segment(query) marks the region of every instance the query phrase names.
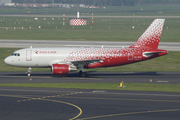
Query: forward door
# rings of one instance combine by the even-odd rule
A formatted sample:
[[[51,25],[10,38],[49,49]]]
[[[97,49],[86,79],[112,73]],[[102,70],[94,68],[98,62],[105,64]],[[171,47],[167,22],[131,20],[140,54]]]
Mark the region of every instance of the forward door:
[[[26,50],[26,61],[32,61],[32,50]]]

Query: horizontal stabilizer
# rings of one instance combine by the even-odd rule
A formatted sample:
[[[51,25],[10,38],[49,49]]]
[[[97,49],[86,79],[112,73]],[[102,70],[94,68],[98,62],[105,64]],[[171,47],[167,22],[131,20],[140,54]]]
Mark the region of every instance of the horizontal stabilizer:
[[[145,57],[150,57],[156,54],[163,53],[167,53],[167,51],[158,51],[156,52],[144,52],[143,55]]]

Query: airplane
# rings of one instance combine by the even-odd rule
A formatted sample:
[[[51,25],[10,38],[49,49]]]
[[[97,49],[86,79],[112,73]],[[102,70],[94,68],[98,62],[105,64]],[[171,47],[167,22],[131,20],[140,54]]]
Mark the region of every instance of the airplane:
[[[13,53],[12,55],[5,58],[4,62],[9,65],[20,67],[27,67],[28,69],[28,76],[30,76],[31,68],[51,68],[53,74],[64,75],[62,74],[67,74],[72,71],[77,71],[75,70],[80,69],[79,74],[82,78],[83,77],[87,76],[83,69],[93,68],[106,67],[119,66],[138,62],[151,59],[154,58],[168,54],[168,51],[159,49],[158,48],[159,43],[164,23],[165,19],[155,19],[151,24],[135,43],[129,47],[125,48],[103,48],[105,47],[97,48],[79,48],[75,47],[71,48],[64,47],[54,48],[31,48],[33,47],[18,50]]]

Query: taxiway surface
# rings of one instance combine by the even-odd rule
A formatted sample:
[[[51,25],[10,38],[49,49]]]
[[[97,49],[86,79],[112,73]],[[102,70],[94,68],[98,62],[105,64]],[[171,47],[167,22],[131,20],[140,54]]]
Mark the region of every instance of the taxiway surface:
[[[105,120],[114,119],[153,120],[179,120],[180,108],[180,93],[153,92],[127,91],[94,90],[96,89],[89,90],[67,89],[41,88],[31,88],[9,87],[0,87],[0,119],[5,120],[33,120],[31,119],[40,120],[83,120]],[[31,82],[29,77],[27,77],[25,72],[0,72],[0,82],[3,83],[61,83],[59,82],[68,83],[85,83],[98,82],[111,83],[116,82],[118,83],[122,81],[126,82],[137,83],[150,83],[149,79],[152,79],[152,83],[171,84],[180,84],[179,80],[180,76],[180,72],[95,72],[87,72],[88,76],[84,78],[78,77],[78,72],[71,73],[67,75],[61,76],[56,76],[49,72],[33,72],[31,78],[32,78]]]
[[[11,48],[29,48],[31,46],[35,48],[38,47],[103,47],[101,46],[106,47],[128,47],[134,44],[136,42],[118,42],[110,41],[112,42],[92,41],[74,41],[52,40],[12,40],[0,39],[0,47]],[[180,43],[174,42],[160,42],[158,48],[160,49],[164,49],[170,51],[180,51]]]
[[[88,71],[90,72],[85,72],[87,73],[87,77],[83,78],[78,76],[79,75],[78,72],[73,72],[69,74],[65,75],[54,75],[50,72],[32,72],[31,77],[26,77],[28,76],[27,75],[25,72],[0,72],[0,82],[3,83],[119,83],[123,81],[126,83],[146,83],[165,84],[180,84],[180,72],[100,72]],[[31,82],[30,79],[30,78],[31,78]]]
[[[0,87],[0,119],[5,120],[76,120],[106,120],[113,119],[139,120],[139,119],[144,120],[179,120],[180,108],[180,97],[179,93],[152,92],[147,92],[115,91],[109,91],[87,90],[63,89],[56,89],[34,88],[22,88],[4,87]]]

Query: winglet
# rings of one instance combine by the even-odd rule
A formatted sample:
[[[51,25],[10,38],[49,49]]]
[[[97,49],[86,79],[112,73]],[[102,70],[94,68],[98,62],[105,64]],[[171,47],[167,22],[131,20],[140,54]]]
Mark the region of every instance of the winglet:
[[[136,43],[129,47],[130,48],[145,47],[154,48],[152,49],[157,49],[159,44],[160,39],[163,27],[165,19],[155,19],[147,29],[141,36],[137,41]]]

